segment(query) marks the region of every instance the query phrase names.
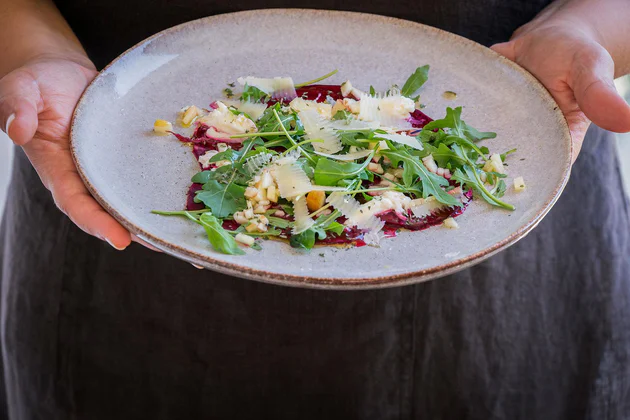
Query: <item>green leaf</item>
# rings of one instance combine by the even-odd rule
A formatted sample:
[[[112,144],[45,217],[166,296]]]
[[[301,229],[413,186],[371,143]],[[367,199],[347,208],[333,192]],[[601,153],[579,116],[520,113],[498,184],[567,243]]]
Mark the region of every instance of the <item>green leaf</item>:
[[[327,231],[333,232],[334,233],[338,236],[342,234],[345,229],[345,226],[335,221],[333,221],[324,229]]]
[[[415,179],[419,177],[421,181],[423,199],[431,195],[435,197],[441,203],[451,206],[462,206],[461,202],[440,188],[448,186],[448,181],[444,178],[430,172],[426,168],[419,158],[412,155],[403,148],[398,149],[394,148],[390,144],[390,149],[379,152],[386,156],[392,161],[393,165],[398,166],[401,161],[403,164],[403,181],[407,187],[414,184]]]
[[[429,65],[425,65],[417,68],[413,74],[409,77],[403,86],[401,93],[403,96],[410,97],[428,80]]]
[[[509,154],[515,153],[517,150],[518,149],[514,148],[502,154],[500,154],[500,157],[503,162],[505,162],[506,158]]]
[[[290,245],[295,248],[300,248],[308,250],[312,249],[315,243],[316,237],[316,233],[313,229],[309,229],[297,235],[292,235],[290,238]]]
[[[214,249],[221,253],[233,255],[243,255],[245,253],[239,246],[232,235],[225,230],[218,219],[210,213],[202,213],[199,219],[199,222],[203,227],[207,234],[209,240]]]
[[[285,219],[284,219],[277,217],[271,216],[267,216],[270,225],[274,226],[280,229],[284,229],[288,228],[291,224],[291,222]]]
[[[245,188],[232,182],[223,185],[215,180],[211,180],[204,185],[202,190],[198,191],[195,198],[195,202],[202,202],[211,209],[213,214],[217,217],[226,217],[246,207],[246,201],[244,196]]]
[[[472,142],[476,142],[485,139],[496,138],[496,133],[492,132],[481,132],[464,122],[461,118],[462,107],[458,107],[454,109],[447,107],[446,112],[446,116],[440,120],[434,120],[423,127],[423,130],[432,131],[435,129],[441,129],[448,128],[451,130],[450,134],[466,139]]]
[[[376,91],[374,87],[371,85],[369,89],[369,93],[371,96],[375,96],[376,95]]]
[[[192,177],[191,182],[196,183],[204,184],[208,182],[213,176],[214,175],[212,171],[206,170],[208,171],[203,171],[196,174]]]
[[[264,92],[256,87],[245,84],[241,99],[243,101],[260,102],[261,100],[265,101],[268,95]]]
[[[369,163],[373,155],[369,155],[365,162],[360,164],[348,162],[340,162],[320,157],[315,168],[314,174],[314,178],[317,185],[332,186],[336,185],[341,180],[351,178],[360,177]]]

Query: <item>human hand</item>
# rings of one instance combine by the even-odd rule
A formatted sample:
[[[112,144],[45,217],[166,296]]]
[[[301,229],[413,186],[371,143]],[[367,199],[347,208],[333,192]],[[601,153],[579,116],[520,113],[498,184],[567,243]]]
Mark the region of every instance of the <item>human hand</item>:
[[[103,209],[92,197],[81,180],[71,156],[69,138],[69,131],[72,114],[79,99],[84,90],[97,73],[91,62],[84,55],[71,58],[51,56],[40,56],[8,74],[0,80],[0,125],[16,145],[22,146],[46,188],[51,192],[57,207],[85,232],[108,242],[115,248],[121,250],[127,247],[131,240],[130,233]]]
[[[511,41],[493,45],[492,49],[520,65],[532,73],[549,91],[556,101],[567,119],[573,142],[573,162],[577,158],[587,129],[592,122],[604,129],[616,132],[630,132],[630,107],[617,92],[613,82],[615,75],[615,64],[610,54],[602,45],[596,32],[583,23],[565,16],[558,17],[562,11],[553,8],[515,32]]]

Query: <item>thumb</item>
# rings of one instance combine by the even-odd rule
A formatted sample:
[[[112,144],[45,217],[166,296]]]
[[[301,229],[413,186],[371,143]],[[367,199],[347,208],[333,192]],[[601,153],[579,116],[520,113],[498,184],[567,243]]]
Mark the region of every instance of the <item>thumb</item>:
[[[18,70],[9,74],[0,80],[0,127],[11,139],[16,144],[21,146],[29,142],[34,136],[38,127],[38,115],[43,106],[38,84],[34,77],[27,72],[22,70]]]
[[[584,114],[595,124],[607,130],[617,132],[630,132],[630,106],[618,93],[614,84],[614,63],[607,51],[602,48],[602,50],[583,54],[583,57],[575,58],[573,62],[569,84],[573,90],[577,103]]]
[[[516,61],[515,46],[514,40],[509,42],[505,42],[492,45],[490,48],[496,52],[500,54],[513,61]]]

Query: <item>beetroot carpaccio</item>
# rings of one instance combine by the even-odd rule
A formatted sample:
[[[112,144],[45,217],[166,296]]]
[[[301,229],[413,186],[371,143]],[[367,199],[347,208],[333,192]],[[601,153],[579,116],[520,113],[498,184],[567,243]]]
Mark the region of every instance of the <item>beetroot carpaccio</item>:
[[[260,249],[261,239],[278,238],[287,240],[293,247],[309,249],[316,245],[378,246],[382,239],[394,237],[400,230],[419,231],[439,224],[447,228],[458,228],[454,218],[462,215],[473,199],[473,193],[498,208],[514,210],[502,197],[506,190],[506,158],[509,153],[491,154],[478,141],[494,138],[496,133],[478,131],[461,120],[461,108],[447,108],[444,119],[434,120],[422,112],[417,93],[428,77],[429,65],[416,69],[400,89],[396,84],[383,93],[360,90],[347,81],[340,85],[316,83],[337,73],[296,85],[290,77],[262,78],[248,76],[236,79],[242,92],[235,94],[236,82],[225,88],[225,98],[213,101],[205,108],[190,105],[178,113],[177,123],[192,130],[190,135],[175,133],[172,122],[156,120],[153,131],[172,134],[180,141],[189,145],[201,169],[192,179],[184,210],[153,212],[162,215],[183,216],[202,226],[215,250],[229,254],[244,254],[243,248]]]

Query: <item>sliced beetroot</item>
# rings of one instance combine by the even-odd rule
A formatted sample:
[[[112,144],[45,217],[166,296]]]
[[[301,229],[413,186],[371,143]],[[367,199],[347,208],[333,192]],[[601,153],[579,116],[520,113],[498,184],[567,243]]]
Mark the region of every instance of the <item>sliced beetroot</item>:
[[[433,121],[433,119],[428,116],[421,111],[416,109],[411,115],[409,121],[415,129],[416,128],[421,128],[428,124],[428,123]]]
[[[310,86],[305,86],[296,90],[298,97],[308,100],[313,100],[319,102],[325,102],[328,95],[335,100],[342,100],[343,96],[341,92],[341,87],[338,85],[308,85]]]
[[[186,210],[190,211],[201,210],[205,208],[205,205],[202,203],[196,203],[194,200],[197,191],[202,189],[203,185],[198,183],[193,183],[189,188],[187,195]]]

